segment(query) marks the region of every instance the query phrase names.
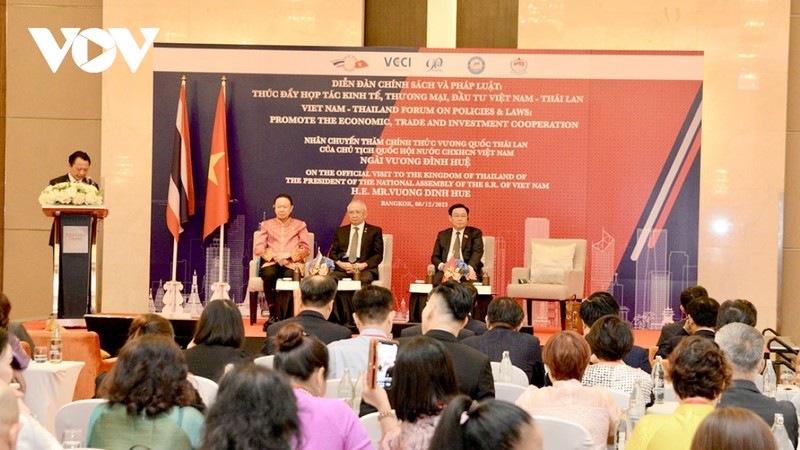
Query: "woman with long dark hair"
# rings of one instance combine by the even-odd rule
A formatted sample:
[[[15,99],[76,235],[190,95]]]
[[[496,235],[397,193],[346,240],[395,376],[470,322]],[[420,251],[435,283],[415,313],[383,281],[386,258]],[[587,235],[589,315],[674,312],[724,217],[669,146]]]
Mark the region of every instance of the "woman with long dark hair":
[[[375,406],[378,411],[383,436],[380,445],[380,450],[424,450],[428,449],[442,409],[458,392],[457,383],[452,361],[442,344],[435,340],[419,336],[404,342],[400,347],[393,370],[393,386],[388,392],[379,386],[373,389],[365,382],[362,395],[365,402]],[[394,412],[388,396],[393,398]]]

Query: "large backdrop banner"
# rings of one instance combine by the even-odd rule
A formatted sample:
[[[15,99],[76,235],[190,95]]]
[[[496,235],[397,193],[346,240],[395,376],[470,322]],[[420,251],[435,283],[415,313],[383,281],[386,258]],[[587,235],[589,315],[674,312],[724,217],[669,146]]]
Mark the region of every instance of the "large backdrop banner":
[[[327,254],[336,228],[346,222],[346,206],[354,197],[368,204],[367,222],[394,236],[391,288],[397,300],[408,299],[409,284],[425,277],[437,232],[449,227],[447,207],[462,202],[470,208],[470,224],[495,237],[495,263],[491,277],[494,295],[504,295],[513,267],[528,266],[530,237],[579,238],[588,240],[586,292],[605,290],[613,293],[623,307],[623,315],[638,328],[659,328],[668,307],[677,310],[679,292],[697,280],[698,222],[703,59],[702,52],[537,51],[533,50],[335,48],[159,45],[154,50],[153,164],[151,254],[151,291],[171,277],[172,239],[165,217],[181,80],[186,75],[186,98],[197,211],[180,234],[178,276],[188,294],[193,272],[199,274],[201,299],[210,296],[209,286],[217,279],[219,244],[216,232],[203,241],[204,203],[215,113],[222,75],[226,77],[226,111],[231,200],[224,245],[231,265],[224,267],[236,302],[244,301],[254,233],[260,221],[274,216],[271,205],[276,194],[288,193],[295,199],[294,216],[305,221],[316,237],[314,247]],[[537,314],[540,324],[556,315],[543,306]]]

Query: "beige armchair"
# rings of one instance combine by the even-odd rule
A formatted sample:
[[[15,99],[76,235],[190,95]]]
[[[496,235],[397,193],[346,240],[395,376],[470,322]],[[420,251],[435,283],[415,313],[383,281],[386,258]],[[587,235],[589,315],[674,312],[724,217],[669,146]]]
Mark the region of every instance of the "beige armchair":
[[[264,291],[263,281],[259,275],[261,264],[261,258],[254,255],[249,264],[249,275],[247,287],[247,291],[249,299],[250,313],[250,325],[255,324],[257,317],[257,294]],[[310,254],[306,257],[306,263],[310,261],[316,254],[315,245],[315,237],[314,233],[308,232],[309,243],[311,250]],[[258,237],[260,230],[256,230],[253,235],[254,242]]]
[[[508,297],[523,299],[527,302],[528,325],[531,325],[532,301],[538,301],[559,302],[561,328],[565,329],[566,317],[566,301],[573,295],[580,299],[584,294],[587,241],[583,239],[531,239],[529,243],[531,247],[531,261],[525,261],[526,267],[512,269],[511,276],[511,283],[507,287],[507,293]],[[542,261],[542,254],[547,253],[551,250],[570,248],[574,245],[574,251],[571,267],[565,268],[560,283],[557,275],[543,281],[539,280],[531,280],[531,267],[532,261]],[[537,248],[541,254],[536,254]]]
[[[378,265],[378,275],[379,279],[372,282],[372,285],[384,287],[391,290],[392,272],[393,242],[393,235],[389,234],[383,234],[383,241],[384,245],[383,258],[382,262]]]

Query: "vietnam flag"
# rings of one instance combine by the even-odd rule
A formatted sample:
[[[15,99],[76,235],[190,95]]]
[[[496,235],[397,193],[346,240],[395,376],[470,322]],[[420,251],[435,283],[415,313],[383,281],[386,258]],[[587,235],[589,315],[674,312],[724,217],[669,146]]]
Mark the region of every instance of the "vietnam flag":
[[[229,218],[230,189],[227,140],[226,111],[225,90],[226,81],[223,77],[217,105],[213,130],[210,156],[206,197],[203,238],[206,238],[219,227],[227,222]]]
[[[189,126],[186,104],[185,85],[185,76],[182,81],[176,117],[171,170],[168,192],[168,199],[166,211],[166,218],[167,226],[173,236],[175,241],[179,241],[179,235],[184,231],[182,224],[186,223],[195,212],[195,205],[191,158],[191,152]]]

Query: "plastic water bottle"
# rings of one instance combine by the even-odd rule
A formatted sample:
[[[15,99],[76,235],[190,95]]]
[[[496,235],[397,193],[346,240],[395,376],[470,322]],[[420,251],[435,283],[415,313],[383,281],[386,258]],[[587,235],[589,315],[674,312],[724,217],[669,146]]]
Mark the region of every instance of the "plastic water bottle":
[[[636,380],[632,391],[630,395],[629,411],[628,414],[633,421],[637,421],[645,415],[645,408],[646,402],[645,402],[643,389],[640,380]]]
[[[663,404],[665,397],[665,373],[662,362],[662,356],[656,356],[655,363],[652,372],[653,390],[656,404]]]
[[[793,450],[794,448],[788,436],[788,434],[784,425],[784,419],[783,414],[777,412],[774,416],[774,422],[772,428],[772,432],[778,444],[779,450]]]
[[[60,327],[56,319],[55,326],[51,333],[50,342],[50,346],[49,361],[52,363],[62,363],[62,337]]]
[[[352,379],[348,368],[344,368],[342,376],[339,383],[338,390],[338,398],[345,402],[349,406],[352,408],[353,399],[355,394],[354,384]]]
[[[618,424],[616,428],[614,440],[614,450],[624,450],[626,446],[627,441],[631,436],[633,428],[629,415],[629,409],[623,410]]]
[[[777,389],[777,379],[771,359],[767,359],[765,368],[763,373],[764,385],[763,394],[771,398],[775,398]]]
[[[354,412],[358,415],[360,410],[360,406],[362,397],[364,371],[360,370],[356,379],[354,383],[354,393],[352,401],[352,408]]]
[[[506,383],[511,383],[513,378],[513,366],[510,357],[509,351],[503,351],[499,369],[499,379],[498,381]]]

